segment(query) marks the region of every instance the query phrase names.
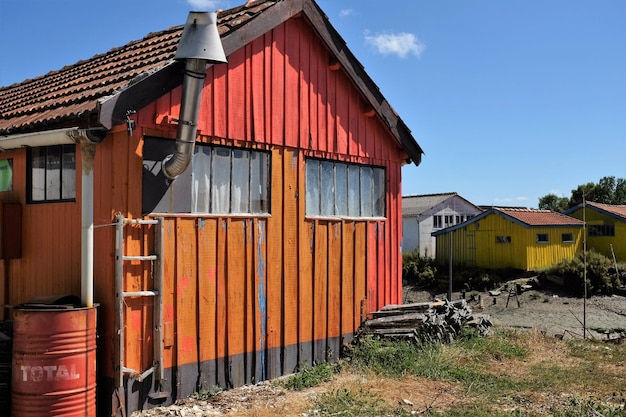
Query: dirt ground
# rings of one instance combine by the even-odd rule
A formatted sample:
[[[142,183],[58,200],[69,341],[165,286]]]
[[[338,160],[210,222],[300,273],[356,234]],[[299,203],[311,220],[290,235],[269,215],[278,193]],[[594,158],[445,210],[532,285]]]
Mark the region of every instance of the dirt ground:
[[[340,388],[346,388],[384,394],[385,398],[417,415],[424,414],[435,402],[437,407],[448,406],[459,401],[463,396],[462,388],[456,384],[407,377],[400,380],[376,380],[341,373],[331,382],[303,391],[288,391],[268,381],[254,386],[246,386],[222,392],[206,400],[189,398],[167,407],[157,408],[133,413],[130,417],[185,417],[218,416],[241,417],[314,416],[315,412],[306,412],[313,398],[321,393]],[[518,295],[509,295],[508,288],[517,288],[516,284],[527,284],[528,278],[512,282],[496,292],[488,292],[465,294],[468,304],[474,312],[481,312],[490,316],[495,326],[536,329],[544,335],[561,339],[576,338],[613,339],[626,337],[626,296],[596,296],[586,299],[565,296],[554,288],[536,288],[524,290]],[[434,294],[405,287],[403,295],[405,303],[431,301],[435,298],[445,298],[446,294]],[[453,292],[453,299],[460,298],[463,294]]]
[[[566,295],[556,286],[537,286],[536,276],[512,281],[502,286],[499,290],[468,294],[465,297],[473,311],[489,315],[496,326],[520,328],[536,329],[547,335],[563,338],[588,338],[601,339],[626,337],[626,297],[617,295],[609,296],[595,296],[585,299]],[[410,288],[404,288],[404,303],[423,301],[437,297],[445,298],[447,294],[432,294],[421,291],[414,291]],[[523,291],[518,296],[514,290],[510,296],[508,288],[517,288],[516,284],[525,285],[530,284],[534,287]],[[461,294],[457,292],[452,295],[452,299],[461,298]]]

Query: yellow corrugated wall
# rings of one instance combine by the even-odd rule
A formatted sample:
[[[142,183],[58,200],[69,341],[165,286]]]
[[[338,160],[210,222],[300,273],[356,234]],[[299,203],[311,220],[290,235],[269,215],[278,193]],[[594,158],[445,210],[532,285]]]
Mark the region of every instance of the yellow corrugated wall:
[[[582,248],[582,228],[570,227],[556,227],[528,228],[495,214],[491,214],[480,220],[465,227],[437,236],[436,241],[437,248],[436,257],[439,264],[448,264],[451,247],[452,251],[453,264],[474,267],[499,269],[510,268],[525,270],[539,269],[553,265],[565,259],[572,259]],[[540,232],[548,235],[549,243],[537,243],[537,236]],[[570,243],[561,242],[563,233],[571,233],[574,241]],[[511,236],[511,243],[497,243],[497,236]]]
[[[612,259],[611,246],[612,244],[617,262],[626,262],[626,245],[623,244],[624,237],[626,236],[626,222],[620,220],[587,207],[585,215],[585,220],[588,225],[592,225],[613,224],[615,228],[615,236],[587,236],[587,245],[588,249],[592,249]],[[581,208],[568,215],[583,220],[583,210]]]

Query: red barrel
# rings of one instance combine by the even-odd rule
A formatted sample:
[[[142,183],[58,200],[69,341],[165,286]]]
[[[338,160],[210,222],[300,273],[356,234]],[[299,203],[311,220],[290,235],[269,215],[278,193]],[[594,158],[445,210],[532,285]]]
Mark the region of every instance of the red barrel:
[[[14,316],[12,374],[12,391],[11,404],[13,417],[40,416],[88,417],[96,415],[96,307],[88,308],[70,308],[42,307],[34,308],[26,306],[14,309]]]

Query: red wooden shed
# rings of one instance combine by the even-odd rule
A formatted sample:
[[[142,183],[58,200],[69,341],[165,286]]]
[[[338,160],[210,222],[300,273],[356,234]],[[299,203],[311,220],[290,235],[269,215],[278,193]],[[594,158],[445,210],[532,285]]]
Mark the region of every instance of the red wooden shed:
[[[100,415],[123,415],[137,409],[165,404],[205,388],[239,386],[292,373],[299,364],[335,359],[368,313],[389,303],[401,303],[401,166],[421,159],[422,149],[313,0],[261,0],[218,13],[218,27],[228,63],[205,66],[195,138],[188,167],[172,178],[163,173],[169,155],[178,153],[181,109],[185,63],[174,58],[184,26],[170,28],[45,75],[0,89],[0,169],[1,233],[0,298],[6,306],[4,318],[10,318],[10,308],[38,297],[72,294],[80,295],[83,305],[98,305],[98,407]]]

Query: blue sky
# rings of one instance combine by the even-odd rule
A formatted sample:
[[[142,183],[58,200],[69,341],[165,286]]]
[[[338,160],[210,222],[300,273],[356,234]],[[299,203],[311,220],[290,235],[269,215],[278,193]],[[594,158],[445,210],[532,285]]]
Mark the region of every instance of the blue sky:
[[[551,193],[568,197],[576,186],[608,176],[626,177],[626,0],[405,0],[317,0],[319,4],[380,89],[411,130],[425,152],[422,164],[403,167],[403,194],[423,194],[455,191],[475,204],[537,207],[539,197]],[[168,27],[184,23],[189,10],[213,10],[238,6],[245,1],[129,0],[0,0],[0,85],[7,85],[44,74]]]

